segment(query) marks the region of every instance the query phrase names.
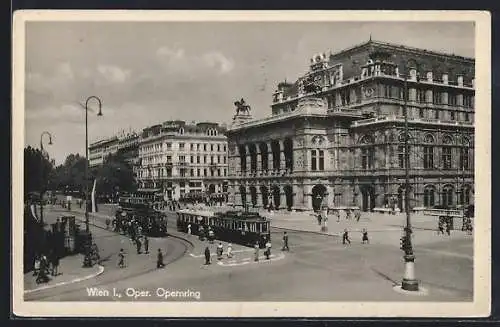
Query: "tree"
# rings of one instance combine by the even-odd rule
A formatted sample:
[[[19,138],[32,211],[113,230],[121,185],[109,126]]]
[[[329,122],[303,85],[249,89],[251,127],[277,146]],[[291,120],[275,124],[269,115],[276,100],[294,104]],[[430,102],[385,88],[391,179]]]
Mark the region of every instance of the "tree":
[[[50,177],[50,182],[51,188],[56,189],[63,191],[72,191],[83,192],[85,187],[85,171],[86,159],[78,154],[69,154],[66,158],[63,164],[56,167]],[[89,172],[89,181],[91,176]]]
[[[106,157],[102,166],[96,170],[97,184],[97,190],[99,194],[106,195],[115,196],[117,192],[137,192],[137,187],[132,167],[122,152],[118,152],[115,154],[111,154]]]
[[[49,187],[49,177],[53,175],[54,165],[46,153],[42,153],[39,149],[32,148],[30,145],[24,149],[24,195],[27,199],[28,194],[36,192],[36,193],[45,192]]]

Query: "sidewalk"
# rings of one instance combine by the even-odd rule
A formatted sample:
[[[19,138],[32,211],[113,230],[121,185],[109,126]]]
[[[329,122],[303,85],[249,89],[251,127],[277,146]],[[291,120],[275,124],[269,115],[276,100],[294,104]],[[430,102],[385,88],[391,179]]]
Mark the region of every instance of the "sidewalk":
[[[96,277],[104,272],[104,266],[96,265],[90,268],[82,268],[83,260],[83,256],[78,254],[71,256],[65,257],[60,260],[59,275],[55,276],[48,276],[52,279],[47,283],[36,284],[36,276],[33,276],[33,272],[31,272],[24,274],[24,293],[27,294],[42,290],[79,282],[85,280]]]

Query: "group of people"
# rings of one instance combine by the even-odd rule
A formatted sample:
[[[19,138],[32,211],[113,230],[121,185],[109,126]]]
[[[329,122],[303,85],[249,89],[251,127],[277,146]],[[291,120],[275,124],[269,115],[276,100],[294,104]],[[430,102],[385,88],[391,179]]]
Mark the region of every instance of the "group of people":
[[[49,275],[51,276],[55,276],[59,275],[59,266],[60,260],[59,256],[55,252],[51,252],[48,259],[45,254],[40,254],[35,256],[33,276],[36,276],[36,284],[42,283],[47,283],[50,279]]]
[[[157,251],[156,267],[159,268],[163,268],[165,267],[163,251],[159,247]],[[125,260],[126,254],[123,248],[121,248],[118,254],[118,267],[121,268],[125,268],[126,266]],[[145,252],[141,252],[139,247],[141,246],[137,245],[137,254],[149,254],[149,241],[146,235],[144,238],[144,246]]]

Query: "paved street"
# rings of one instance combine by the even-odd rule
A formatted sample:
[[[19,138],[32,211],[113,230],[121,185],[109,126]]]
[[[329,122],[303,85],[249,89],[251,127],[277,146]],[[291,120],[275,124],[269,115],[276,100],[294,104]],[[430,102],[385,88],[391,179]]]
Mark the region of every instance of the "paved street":
[[[131,265],[123,270],[118,269],[114,258],[104,265],[106,269],[103,274],[93,279],[30,294],[27,299],[50,301],[132,301],[188,301],[192,300],[215,301],[406,301],[471,301],[473,293],[473,250],[472,237],[457,231],[450,236],[437,236],[434,231],[416,229],[414,233],[416,261],[416,275],[428,292],[428,296],[410,296],[397,293],[392,288],[403,276],[403,253],[399,248],[400,229],[394,228],[381,229],[371,234],[372,244],[361,244],[360,235],[353,233],[350,245],[343,245],[338,235],[323,235],[309,232],[289,230],[290,240],[290,252],[280,252],[283,229],[272,228],[273,252],[270,260],[266,260],[260,250],[260,260],[255,263],[253,249],[234,245],[234,258],[225,258],[219,262],[213,255],[211,265],[204,265],[203,251],[208,242],[202,242],[193,236],[189,237],[189,245],[174,236],[188,237],[175,231],[175,216],[169,212],[169,231],[172,236],[152,243],[151,249],[155,250],[160,244],[168,249],[170,263],[163,270],[154,269],[154,259],[144,255],[134,255],[127,238],[93,227],[101,251],[112,258],[120,246],[128,246]],[[112,205],[100,205],[100,212],[90,221],[102,226],[106,215],[115,212]],[[104,296],[88,295],[92,287],[110,292]],[[181,296],[164,298],[166,291],[188,291]],[[143,290],[142,296],[133,297],[134,291]],[[210,245],[212,255],[215,251],[215,245]],[[122,296],[113,296],[113,290]]]

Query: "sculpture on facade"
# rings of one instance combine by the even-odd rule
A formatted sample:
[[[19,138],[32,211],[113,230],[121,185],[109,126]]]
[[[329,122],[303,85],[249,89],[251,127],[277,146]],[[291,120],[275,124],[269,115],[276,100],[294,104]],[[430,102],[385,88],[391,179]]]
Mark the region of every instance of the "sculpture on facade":
[[[246,103],[243,98],[239,101],[234,102],[234,104],[236,107],[236,115],[238,115],[241,113],[249,116],[251,108],[250,105],[246,104]]]

